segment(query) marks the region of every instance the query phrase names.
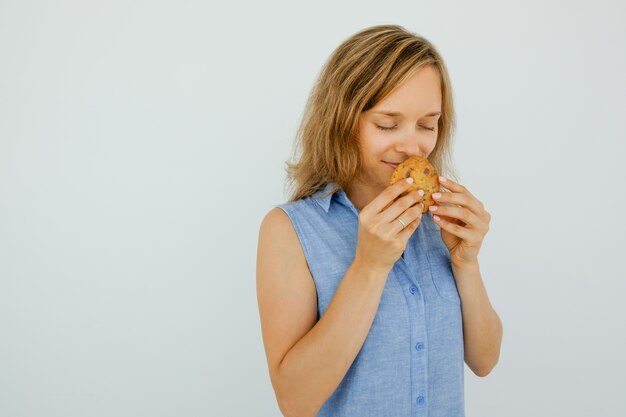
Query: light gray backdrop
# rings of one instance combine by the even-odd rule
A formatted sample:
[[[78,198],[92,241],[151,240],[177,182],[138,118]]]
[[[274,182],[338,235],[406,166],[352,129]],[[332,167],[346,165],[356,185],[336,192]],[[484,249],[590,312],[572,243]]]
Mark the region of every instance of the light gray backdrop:
[[[487,378],[478,378],[466,367],[466,407],[468,417],[589,416],[624,416],[626,381],[624,234],[626,52],[625,5],[619,1],[440,1],[258,2],[221,4],[196,1],[0,1],[0,415],[4,417],[103,416],[279,416],[266,365],[256,299],[255,269],[258,228],[262,217],[283,199],[284,165],[310,89],[325,59],[344,39],[370,24],[395,23],[430,39],[445,57],[452,79],[458,115],[455,160],[464,183],[494,216],[480,256],[484,278],[492,303],[504,322],[504,337],[499,364]]]

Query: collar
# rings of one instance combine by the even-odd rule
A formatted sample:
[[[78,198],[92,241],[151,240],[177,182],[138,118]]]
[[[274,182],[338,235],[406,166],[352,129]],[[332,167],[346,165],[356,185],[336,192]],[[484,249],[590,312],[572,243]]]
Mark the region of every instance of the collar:
[[[359,212],[348,198],[344,191],[340,186],[333,182],[328,182],[325,187],[321,189],[314,193],[312,197],[324,210],[327,214],[329,212],[330,206],[334,197],[339,203],[348,207],[358,216]]]
[[[315,192],[312,197],[324,210],[327,214],[330,207],[331,201],[333,197],[337,191],[341,190],[341,188],[333,182],[328,182],[325,187]]]

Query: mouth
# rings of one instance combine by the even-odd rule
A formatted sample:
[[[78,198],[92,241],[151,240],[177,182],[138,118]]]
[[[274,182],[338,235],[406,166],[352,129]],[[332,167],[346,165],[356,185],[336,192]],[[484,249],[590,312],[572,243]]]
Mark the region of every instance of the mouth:
[[[381,161],[390,167],[395,170],[395,168],[400,164],[399,162],[397,163],[393,162]]]

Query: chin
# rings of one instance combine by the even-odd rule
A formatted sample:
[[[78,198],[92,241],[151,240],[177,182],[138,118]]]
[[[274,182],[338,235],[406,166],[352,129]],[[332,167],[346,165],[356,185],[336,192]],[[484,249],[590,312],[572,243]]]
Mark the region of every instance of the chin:
[[[389,184],[391,177],[392,172],[389,169],[389,168],[383,165],[383,170],[379,166],[366,168],[370,174],[363,175],[360,181],[360,183],[372,189],[375,189],[379,192],[385,189]]]

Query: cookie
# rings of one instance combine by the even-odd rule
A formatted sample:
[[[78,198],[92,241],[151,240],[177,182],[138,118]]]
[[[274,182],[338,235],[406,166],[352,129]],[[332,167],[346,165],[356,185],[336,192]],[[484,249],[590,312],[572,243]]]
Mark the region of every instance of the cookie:
[[[414,181],[406,192],[400,195],[400,198],[412,191],[420,189],[424,190],[423,203],[424,204],[423,213],[428,212],[428,208],[435,203],[431,196],[432,194],[440,191],[438,177],[439,175],[434,167],[427,159],[420,156],[412,156],[397,166],[391,176],[390,185],[395,183],[400,180],[405,178],[412,177]]]

